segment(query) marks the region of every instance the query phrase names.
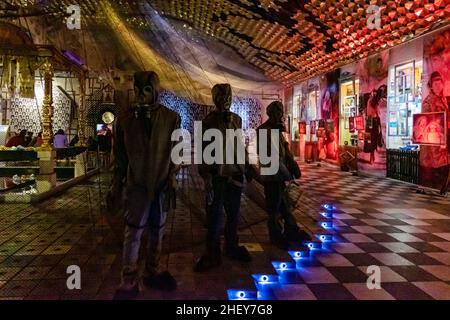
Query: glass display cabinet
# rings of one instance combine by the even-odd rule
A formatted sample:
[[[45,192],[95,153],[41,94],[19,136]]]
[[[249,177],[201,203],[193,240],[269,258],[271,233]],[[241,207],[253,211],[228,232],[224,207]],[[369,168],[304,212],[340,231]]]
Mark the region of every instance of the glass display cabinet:
[[[401,64],[395,65],[390,67],[389,74],[388,101],[388,148],[397,148],[410,143],[412,131],[412,115],[421,111],[421,89],[422,61],[413,61],[415,60]]]
[[[311,129],[310,125],[311,121],[318,120],[318,114],[317,109],[318,107],[319,89],[318,85],[310,85],[308,89],[307,100],[307,109],[306,113],[307,125],[307,141],[316,141],[317,139],[316,135],[315,134],[311,134]]]
[[[358,97],[359,87],[359,80],[354,78],[349,78],[345,79],[342,79],[340,85],[340,145],[344,145],[345,141],[351,144],[352,139],[352,135],[356,134],[355,132],[351,132],[350,125],[350,117],[356,117],[358,114],[358,103],[359,95]]]

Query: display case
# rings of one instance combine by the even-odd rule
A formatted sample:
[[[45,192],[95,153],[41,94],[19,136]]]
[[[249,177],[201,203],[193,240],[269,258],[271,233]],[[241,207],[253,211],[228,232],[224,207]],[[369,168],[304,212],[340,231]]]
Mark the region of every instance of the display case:
[[[315,134],[310,133],[315,132],[315,128],[311,128],[311,120],[312,121],[318,120],[318,114],[317,109],[318,107],[319,89],[318,85],[310,85],[308,89],[307,100],[307,113],[306,111],[307,124],[310,128],[307,128],[307,141],[317,141],[317,138]]]
[[[420,113],[421,109],[421,89],[422,61],[412,61],[392,66],[389,71],[388,106],[388,147],[396,149],[411,142],[412,128],[412,118],[413,114]]]
[[[350,124],[350,119],[354,119],[358,114],[358,104],[359,94],[358,96],[359,88],[359,79],[351,78],[342,79],[340,83],[340,145],[344,145],[345,142],[352,144],[352,141],[357,141],[357,138],[353,139],[352,137],[356,135],[356,132],[352,132]]]

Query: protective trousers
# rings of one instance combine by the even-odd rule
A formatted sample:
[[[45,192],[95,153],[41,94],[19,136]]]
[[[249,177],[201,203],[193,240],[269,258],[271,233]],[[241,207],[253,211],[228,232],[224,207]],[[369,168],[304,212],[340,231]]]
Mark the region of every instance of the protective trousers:
[[[220,234],[222,222],[223,212],[222,208],[224,208],[227,218],[225,228],[225,245],[227,251],[231,251],[237,248],[239,243],[237,231],[239,220],[241,194],[242,192],[242,188],[234,183],[231,178],[217,176],[213,178],[212,184],[214,193],[212,203],[208,212],[208,224],[207,247],[208,253],[213,256],[217,256],[221,254],[220,245]]]
[[[281,181],[266,181],[264,184],[264,188],[266,203],[266,208],[269,216],[268,223],[269,235],[272,241],[273,240],[279,239],[284,236],[290,237],[289,236],[298,232],[299,230],[295,219],[292,214],[286,189],[285,183]]]
[[[163,194],[158,194],[153,201],[148,201],[148,197],[145,188],[138,188],[134,187],[126,191],[127,210],[125,216],[125,231],[123,253],[123,265],[122,276],[125,278],[129,277],[132,278],[136,277],[138,272],[138,261],[142,235],[146,228],[149,230],[146,252],[145,275],[151,275],[157,273],[162,247],[162,239],[164,235],[165,225],[168,211],[165,207]]]

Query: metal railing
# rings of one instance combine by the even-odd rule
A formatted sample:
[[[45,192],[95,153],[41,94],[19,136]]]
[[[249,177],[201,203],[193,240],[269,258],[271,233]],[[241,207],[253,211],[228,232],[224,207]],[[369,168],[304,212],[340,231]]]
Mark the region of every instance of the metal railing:
[[[386,166],[387,177],[415,184],[419,184],[419,151],[411,151],[401,150],[387,149],[387,157]]]

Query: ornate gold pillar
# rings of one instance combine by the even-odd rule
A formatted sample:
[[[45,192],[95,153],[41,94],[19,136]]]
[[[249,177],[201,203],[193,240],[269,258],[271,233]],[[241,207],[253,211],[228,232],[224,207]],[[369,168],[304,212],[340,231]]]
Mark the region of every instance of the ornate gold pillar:
[[[80,100],[78,116],[78,133],[79,141],[82,146],[86,145],[86,125],[87,121],[86,120],[86,75],[82,75],[79,79],[80,89]]]
[[[56,185],[56,175],[55,171],[56,163],[56,151],[51,145],[53,138],[52,124],[53,112],[52,84],[54,72],[49,58],[47,58],[41,67],[44,77],[44,97],[42,109],[42,136],[43,142],[41,147],[38,151],[38,154],[40,170],[36,183],[36,187],[39,193],[43,193],[53,189]]]
[[[47,150],[52,150],[51,142],[52,144],[53,132],[52,124],[53,118],[53,107],[52,86],[53,76],[54,74],[52,65],[48,57],[44,63],[41,68],[43,72],[44,78],[44,95],[42,111],[42,137],[43,141],[42,145],[42,149]]]

